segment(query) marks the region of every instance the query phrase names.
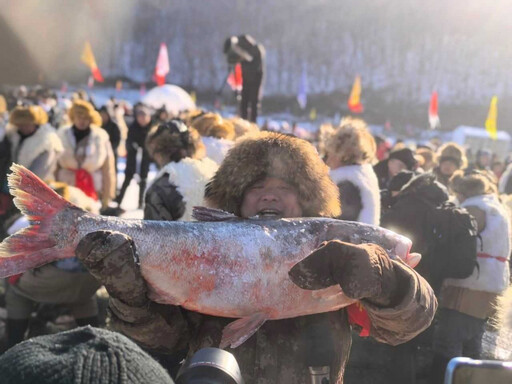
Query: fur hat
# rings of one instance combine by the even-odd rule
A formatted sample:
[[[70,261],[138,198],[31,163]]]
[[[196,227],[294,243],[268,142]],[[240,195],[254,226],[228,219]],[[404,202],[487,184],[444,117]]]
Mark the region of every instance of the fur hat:
[[[102,124],[102,120],[100,115],[94,108],[91,103],[80,99],[75,99],[68,113],[71,121],[73,122],[76,116],[86,117],[90,118],[92,125],[101,126]]]
[[[233,125],[230,121],[223,119],[220,115],[213,113],[207,113],[193,120],[191,125],[198,131],[201,136],[206,136],[225,139],[230,140],[234,140],[235,136],[235,129]]]
[[[426,171],[427,171],[435,167],[437,164],[436,162],[437,160],[435,152],[431,149],[424,147],[423,147],[416,150],[417,157],[421,158],[423,162],[421,165],[424,169]]]
[[[42,107],[33,105],[31,106],[17,106],[11,113],[9,119],[9,123],[15,126],[19,125],[28,124],[42,125],[48,122],[48,116]]]
[[[259,132],[259,128],[257,124],[241,118],[239,117],[233,117],[227,120],[233,124],[235,131],[235,138],[238,138],[245,135],[246,134],[253,134]]]
[[[158,165],[164,165],[171,161],[179,161],[183,158],[188,157],[199,159],[203,158],[207,152],[198,131],[193,128],[187,127],[185,123],[179,120],[171,120],[169,122],[152,127],[147,136],[145,144],[150,156],[155,160],[155,155],[159,155],[164,163]]]
[[[322,216],[327,217],[338,217],[341,213],[339,198],[339,190],[329,177],[328,168],[323,162],[312,145],[304,140],[281,134],[269,132],[262,132],[258,134],[242,138],[228,153],[217,172],[206,188],[205,195],[206,203],[211,207],[220,209],[240,215],[240,209],[246,189],[257,181],[269,176],[279,178],[293,185],[297,190],[304,217]]]
[[[497,185],[495,177],[488,171],[471,170],[465,172],[460,170],[454,173],[450,179],[450,187],[453,192],[468,198],[475,196],[487,194],[497,194]]]
[[[360,119],[350,117],[342,119],[339,127],[333,130],[330,135],[325,135],[323,138],[325,142],[324,146],[326,153],[332,154],[338,156],[343,166],[344,165],[365,164],[374,162],[376,153],[376,144],[374,139],[368,130],[366,123]]]
[[[452,142],[446,143],[438,149],[438,163],[440,164],[444,161],[452,161],[457,165],[459,169],[464,169],[467,165],[467,159],[465,155],[465,151],[462,147],[457,144]]]

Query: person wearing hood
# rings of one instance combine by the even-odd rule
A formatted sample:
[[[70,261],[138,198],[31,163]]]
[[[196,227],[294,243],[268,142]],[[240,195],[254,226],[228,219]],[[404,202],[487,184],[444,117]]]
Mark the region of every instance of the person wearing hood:
[[[467,168],[467,158],[464,149],[457,144],[452,142],[449,142],[440,147],[437,154],[438,158],[438,166],[433,169],[433,172],[436,177],[436,180],[448,188],[450,178],[457,170]]]
[[[213,160],[218,164],[221,164],[226,155],[233,145],[235,137],[235,129],[233,124],[219,115],[214,113],[206,113],[204,114],[192,119],[191,126],[197,130],[202,137],[203,142],[206,148],[206,156]]]
[[[258,215],[271,219],[294,217],[337,217],[341,213],[337,187],[329,178],[328,169],[312,145],[301,139],[274,133],[266,132],[239,140],[227,156],[205,190],[205,201],[209,207],[225,210],[246,219]],[[354,245],[334,240],[322,245],[307,258],[290,271],[290,278],[301,287],[307,289],[319,289],[338,284],[349,297],[358,298],[368,314],[371,325],[365,328],[369,335],[384,343],[398,344],[415,336],[429,325],[436,309],[436,300],[428,284],[413,270],[400,261],[390,260],[383,249],[373,244]],[[203,347],[219,345],[223,329],[232,319],[209,316],[186,310],[182,307],[152,304],[147,298],[145,284],[134,262],[133,243],[126,235],[101,230],[86,236],[77,247],[76,254],[83,260],[87,260],[89,270],[103,281],[111,294],[110,303],[113,327],[150,350],[171,354],[184,348],[190,354]],[[303,384],[311,382],[311,366],[324,366],[330,383],[341,384],[351,344],[350,308],[337,311],[266,322],[248,339],[236,349],[229,349],[239,364],[245,383],[286,383]],[[113,265],[114,258],[124,266],[113,275],[110,268],[99,267]],[[359,312],[360,307],[351,307]]]
[[[470,277],[462,279],[446,279],[440,297],[439,319],[434,336],[433,349],[435,353],[431,379],[431,384],[442,381],[446,365],[451,358],[461,356],[477,359],[481,358],[482,340],[487,320],[494,310],[498,297],[506,291],[510,284],[511,223],[509,212],[499,200],[493,178],[486,171],[468,170],[455,172],[450,181],[450,185],[462,207],[466,208],[475,218],[478,226],[478,245],[477,262]]]
[[[346,118],[341,121],[340,126],[332,133],[323,146],[326,153],[325,162],[330,168],[330,177],[337,185],[340,191],[341,205],[343,209],[340,219],[344,220],[357,221],[369,224],[378,225],[380,220],[380,197],[378,181],[371,163],[375,160],[376,145],[374,139],[368,130],[365,122],[359,119]]]
[[[493,157],[492,151],[488,150],[490,149],[479,149],[476,154],[475,158],[475,162],[469,165],[468,168],[471,170],[490,170],[491,168]]]
[[[102,209],[106,209],[115,192],[115,182],[116,178],[115,171],[114,156],[107,132],[101,128],[102,121],[100,115],[89,102],[78,99],[73,102],[69,114],[72,125],[60,128],[58,134],[64,146],[64,151],[58,162],[58,168],[56,174],[57,180],[79,188],[88,196],[101,202]]]
[[[413,171],[417,165],[417,161],[412,150],[408,148],[403,148],[392,151],[387,159],[381,161],[374,166],[374,170],[379,182],[379,187],[381,190],[388,189],[390,180],[402,170],[406,170]]]
[[[146,140],[146,149],[159,168],[159,172],[145,193],[144,220],[177,220],[188,221],[192,220],[192,207],[203,205],[203,192],[206,184],[214,175],[218,167],[216,163],[205,156],[205,148],[199,134],[194,128],[190,128],[183,122],[179,120],[170,120],[151,129]]]
[[[143,104],[137,104],[134,109],[135,119],[128,129],[128,134],[126,142],[127,156],[126,160],[125,177],[120,191],[115,200],[120,207],[128,187],[137,170],[137,154],[141,149],[142,155],[139,174],[140,178],[139,187],[139,194],[138,207],[142,209],[144,193],[146,188],[146,182],[151,161],[149,154],[145,147],[145,142],[147,135],[153,124],[150,108]]]

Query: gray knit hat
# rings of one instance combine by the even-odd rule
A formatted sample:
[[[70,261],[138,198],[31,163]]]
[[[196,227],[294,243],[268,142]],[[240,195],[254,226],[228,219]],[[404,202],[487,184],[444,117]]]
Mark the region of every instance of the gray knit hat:
[[[126,337],[120,334],[101,329],[93,328],[88,326],[57,334],[32,338],[13,347],[0,357],[0,380],[2,384],[107,384],[173,384],[172,380],[165,370],[152,358]]]

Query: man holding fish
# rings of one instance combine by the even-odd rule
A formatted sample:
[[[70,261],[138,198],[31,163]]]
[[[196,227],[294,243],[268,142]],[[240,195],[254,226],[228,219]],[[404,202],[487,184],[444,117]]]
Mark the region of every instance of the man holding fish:
[[[255,306],[254,315],[236,315],[231,311],[213,311],[187,300],[168,295],[163,299],[158,287],[147,280],[142,259],[140,268],[136,262],[140,244],[129,235],[107,230],[88,233],[78,244],[76,254],[93,274],[105,285],[111,296],[109,305],[114,328],[130,337],[149,350],[176,358],[183,349],[190,354],[206,346],[237,347],[229,350],[237,359],[246,383],[310,383],[310,366],[322,366],[327,369],[330,383],[342,383],[344,370],[351,346],[351,325],[362,327],[362,331],[382,342],[395,345],[409,340],[428,327],[438,304],[428,283],[398,258],[391,259],[389,250],[361,238],[361,244],[355,245],[341,240],[357,241],[357,230],[351,238],[318,236],[317,244],[304,257],[287,269],[289,276],[281,288],[290,294],[282,295],[276,290],[269,292],[266,288],[272,284],[267,276],[277,274],[281,263],[266,264],[250,291],[239,289],[248,307]],[[208,206],[229,212],[239,217],[252,220],[277,221],[287,228],[295,222],[284,218],[311,217],[336,217],[340,215],[337,187],[329,178],[327,168],[309,143],[299,139],[274,133],[263,133],[242,140],[231,150],[206,189],[205,200]],[[271,259],[272,251],[255,233],[254,244],[240,244],[245,240],[233,232],[232,238],[224,243],[223,247],[237,249],[239,264],[232,268],[234,274],[238,273],[234,284],[243,284],[248,274],[240,271],[248,261],[244,257],[244,252],[257,247],[257,255]],[[200,296],[224,283],[225,275],[208,280],[208,276],[197,276],[193,273],[195,264],[189,262],[181,272],[194,280]],[[314,308],[307,308],[309,302],[293,302],[297,286],[323,303],[333,300],[331,308],[323,307],[315,301]],[[238,222],[230,215],[206,211],[204,220],[216,220],[220,232],[227,223],[234,229]],[[418,256],[407,252],[401,255],[409,265],[417,264]],[[228,294],[221,297],[210,296],[209,300],[237,301]],[[298,237],[288,239],[289,244],[303,241]],[[266,300],[270,307],[262,309],[260,304]],[[267,230],[270,238],[280,231]],[[306,228],[301,230],[306,238],[311,235]],[[283,254],[282,265],[289,262]],[[241,318],[233,323],[233,316]],[[242,224],[249,220],[237,220]]]

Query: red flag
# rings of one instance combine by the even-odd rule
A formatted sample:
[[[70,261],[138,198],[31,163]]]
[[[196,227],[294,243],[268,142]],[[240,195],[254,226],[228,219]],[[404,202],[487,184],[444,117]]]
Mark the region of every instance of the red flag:
[[[229,77],[228,75],[227,81],[228,85],[235,91],[241,91],[243,82],[241,64],[237,63],[234,68],[234,71],[230,72]]]
[[[357,75],[354,81],[352,89],[349,98],[348,102],[348,106],[351,112],[356,113],[362,113],[364,109],[360,99],[362,89],[361,86],[361,79],[359,75]]]
[[[428,115],[428,116],[431,129],[434,129],[439,126],[440,122],[439,116],[438,113],[438,95],[436,91],[432,92],[429,108]]]
[[[166,75],[170,72],[170,66],[169,62],[168,51],[165,43],[161,43],[159,52],[155,68],[154,79],[157,85],[161,86],[165,84],[165,79]]]

